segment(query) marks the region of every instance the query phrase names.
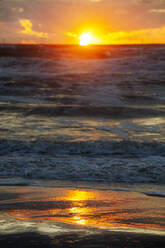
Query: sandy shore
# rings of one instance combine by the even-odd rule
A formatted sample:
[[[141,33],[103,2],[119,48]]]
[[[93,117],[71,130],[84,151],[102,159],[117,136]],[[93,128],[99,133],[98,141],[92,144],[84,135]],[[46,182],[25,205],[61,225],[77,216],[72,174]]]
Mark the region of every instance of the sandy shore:
[[[160,191],[157,195],[157,189],[162,190],[162,186],[154,188],[152,185],[109,185],[92,183],[60,182],[45,182],[37,181],[38,185],[28,185],[28,182],[16,181],[12,182],[9,178],[3,183],[1,179],[0,194],[0,247],[42,247],[92,247],[118,248],[135,247],[148,248],[165,247],[165,210],[164,212],[165,200],[164,196]],[[151,189],[156,191],[151,193]]]
[[[50,248],[54,248],[52,247],[59,248],[95,248],[127,248],[165,248],[165,237],[157,235],[150,235],[130,233],[107,232],[103,232],[99,234],[94,234],[83,237],[74,233],[66,234],[55,236],[49,236],[37,233],[33,233],[27,232],[29,233],[24,233],[5,235],[0,235],[0,247],[11,248],[15,247],[16,248],[23,247],[27,248],[36,247],[45,248],[43,247]]]

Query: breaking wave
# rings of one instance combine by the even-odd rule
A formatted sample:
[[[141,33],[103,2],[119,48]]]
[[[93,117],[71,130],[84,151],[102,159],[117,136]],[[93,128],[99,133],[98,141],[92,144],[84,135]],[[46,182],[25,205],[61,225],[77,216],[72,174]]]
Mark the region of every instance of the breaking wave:
[[[44,139],[26,142],[25,141],[9,140],[0,140],[0,155],[12,154],[21,153],[25,154],[30,153],[46,155],[52,155],[56,156],[61,155],[102,155],[106,156],[111,155],[116,155],[128,157],[132,156],[143,157],[155,155],[160,156],[165,156],[165,144],[163,143],[154,142],[150,143],[146,142],[126,141],[128,140],[122,141],[86,141],[74,142],[60,141],[44,140]]]
[[[38,140],[33,142],[26,142],[1,140],[0,146],[1,154],[1,159],[0,176],[19,176],[27,178],[57,179],[68,180],[109,181],[107,182],[140,182],[165,183],[165,169],[164,162],[165,146],[164,144],[154,143],[149,144],[147,143],[129,142],[125,141],[121,142],[66,142],[60,143],[49,141]]]

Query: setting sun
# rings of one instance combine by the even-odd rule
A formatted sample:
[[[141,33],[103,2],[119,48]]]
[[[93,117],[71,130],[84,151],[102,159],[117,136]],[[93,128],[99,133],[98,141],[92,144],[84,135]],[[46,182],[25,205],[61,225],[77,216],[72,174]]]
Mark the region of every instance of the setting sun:
[[[92,37],[91,33],[84,33],[79,37],[80,43],[80,45],[88,45],[92,43]]]

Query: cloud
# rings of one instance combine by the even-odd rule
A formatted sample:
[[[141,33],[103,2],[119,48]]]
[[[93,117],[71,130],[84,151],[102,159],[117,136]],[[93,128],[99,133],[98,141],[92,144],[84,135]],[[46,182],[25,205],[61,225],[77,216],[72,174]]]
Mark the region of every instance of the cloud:
[[[17,8],[13,7],[15,8],[11,8],[12,12],[16,12],[20,13],[24,12],[24,8]]]
[[[31,21],[27,19],[20,19],[19,22],[24,29],[21,31],[21,33],[27,35],[36,36],[42,38],[47,38],[48,36],[48,34],[47,33],[39,32],[35,31],[32,29],[33,25]]]
[[[89,0],[92,2],[101,2],[103,0]]]
[[[107,34],[106,33],[99,36],[95,35],[97,34],[92,34],[93,38],[94,36],[94,40],[93,44],[150,44],[165,43],[165,26],[161,26],[163,27],[155,28],[143,29],[128,31],[123,31],[111,32]],[[74,43],[77,42],[78,38],[80,34],[77,34],[72,32],[68,32],[67,31],[66,36],[70,37],[72,42]]]
[[[158,28],[145,29],[132,31],[130,32],[123,32],[125,31],[115,32],[109,33],[105,38],[104,43],[119,44],[146,44],[161,43],[165,43],[165,26]]]
[[[140,3],[149,4],[164,4],[165,2],[165,0],[139,0]]]
[[[153,13],[165,13],[165,9],[151,9],[150,12]]]
[[[25,40],[21,40],[20,43],[21,44],[38,44],[33,40],[27,40],[29,41]]]
[[[78,35],[72,32],[66,32],[66,35],[70,37],[77,38],[78,36]]]

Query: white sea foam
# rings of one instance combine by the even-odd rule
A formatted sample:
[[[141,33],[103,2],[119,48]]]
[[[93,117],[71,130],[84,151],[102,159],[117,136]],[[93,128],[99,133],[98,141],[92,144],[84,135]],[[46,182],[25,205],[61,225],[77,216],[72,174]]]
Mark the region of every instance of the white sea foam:
[[[108,156],[97,157],[97,156],[92,157],[88,156],[80,156],[76,155],[72,156],[67,155],[63,156],[35,156],[31,154],[20,156],[1,156],[1,162],[0,175],[11,176],[18,176],[30,178],[57,179],[70,180],[68,179],[77,180],[98,181],[121,182],[128,182],[126,183],[142,182],[165,183],[165,178],[164,157],[158,156],[151,156],[144,158],[120,158]]]

